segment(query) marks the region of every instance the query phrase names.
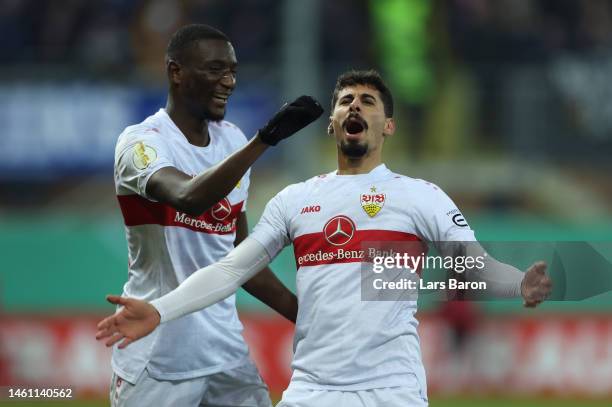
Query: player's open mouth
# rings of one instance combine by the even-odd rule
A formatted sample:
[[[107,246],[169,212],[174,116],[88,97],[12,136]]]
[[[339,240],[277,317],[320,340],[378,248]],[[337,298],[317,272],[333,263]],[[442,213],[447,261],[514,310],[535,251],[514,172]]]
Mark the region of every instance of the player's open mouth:
[[[366,130],[368,126],[366,122],[361,117],[357,116],[351,116],[345,120],[343,126],[348,136],[356,136],[360,134]]]

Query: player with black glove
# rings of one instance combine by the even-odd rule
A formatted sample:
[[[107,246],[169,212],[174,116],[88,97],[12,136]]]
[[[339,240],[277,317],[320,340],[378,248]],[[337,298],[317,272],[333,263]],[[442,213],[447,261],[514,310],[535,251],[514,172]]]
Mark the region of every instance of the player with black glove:
[[[303,95],[298,98],[289,104],[285,104],[267,124],[257,132],[263,142],[269,145],[275,145],[281,140],[290,136],[308,125],[320,117],[324,110],[318,102],[310,96]]]
[[[115,190],[124,220],[129,254],[129,278],[122,293],[152,300],[159,297],[197,269],[220,259],[248,236],[248,222],[243,202],[248,199],[249,169],[267,148],[294,133],[316,119],[323,111],[312,98],[301,98],[284,108],[260,134],[248,140],[237,126],[224,120],[226,109],[235,88],[238,63],[233,45],[221,31],[199,23],[180,27],[170,40],[165,56],[168,93],[166,106],[139,123],[128,126],[118,137],[114,170]],[[212,312],[204,311],[194,318],[188,317],[168,329],[159,329],[154,348],[145,343],[137,344],[126,350],[113,349],[114,375],[111,390],[111,406],[148,405],[168,406],[184,405],[186,400],[195,405],[231,405],[244,404],[271,407],[267,389],[248,355],[233,301],[229,300]],[[296,321],[298,304],[295,295],[283,285],[269,269],[265,269],[242,286],[246,291],[291,321]],[[183,376],[180,391],[167,392],[168,388],[176,385],[176,374]],[[148,375],[150,366],[155,366],[155,375]]]
[[[292,102],[284,105],[257,134],[249,142],[217,164],[209,168],[202,173],[193,177],[171,166],[162,168],[150,177],[146,187],[147,194],[160,202],[164,202],[181,211],[191,215],[200,215],[227,196],[240,180],[249,168],[269,146],[275,145],[281,140],[289,137],[319,118],[323,112],[320,103],[310,96],[301,96]]]

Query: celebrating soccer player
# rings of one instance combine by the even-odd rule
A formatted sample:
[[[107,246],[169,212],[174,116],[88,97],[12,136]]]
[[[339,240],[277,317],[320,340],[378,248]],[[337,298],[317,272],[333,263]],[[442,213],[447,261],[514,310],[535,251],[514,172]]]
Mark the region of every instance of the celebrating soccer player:
[[[118,139],[115,156],[115,181],[117,195],[125,223],[129,254],[129,272],[123,295],[151,301],[169,292],[196,270],[218,261],[248,235],[245,207],[249,183],[249,167],[268,147],[291,135],[318,118],[324,110],[314,99],[304,96],[284,106],[249,143],[239,128],[223,120],[228,100],[236,84],[237,61],[233,46],[223,33],[206,25],[190,25],[179,29],[173,36],[167,48],[166,65],[169,88],[167,105],[141,123],[127,127]],[[126,349],[113,348],[112,366],[111,405],[116,406],[196,406],[200,405],[271,406],[268,391],[251,359],[241,333],[242,327],[237,315],[234,296],[227,296],[211,307],[159,327],[154,334]],[[266,267],[256,278],[243,280],[243,288],[294,322],[297,314],[297,299]]]
[[[238,287],[261,270],[286,246],[293,242],[297,265],[297,288],[300,306],[296,325],[293,376],[279,406],[398,406],[427,406],[427,392],[415,317],[417,301],[361,301],[361,265],[365,258],[345,254],[358,252],[364,242],[431,242],[444,254],[455,256],[474,250],[475,235],[466,222],[456,216],[460,212],[448,196],[433,184],[394,173],[381,162],[384,141],[395,133],[392,94],[375,71],[351,71],[340,76],[334,89],[328,133],[337,141],[338,170],[285,188],[270,201],[253,233],[219,262],[197,271],[171,292],[149,303],[135,299],[112,296],[108,300],[124,307],[120,312],[100,322],[97,337],[111,345],[121,341],[122,347],[192,312],[216,303],[233,294]],[[511,266],[500,263],[488,256],[484,264],[486,269],[477,277],[486,280],[492,292],[505,297],[522,296],[527,306],[537,305],[550,293],[551,285],[543,263],[536,263],[524,273]]]

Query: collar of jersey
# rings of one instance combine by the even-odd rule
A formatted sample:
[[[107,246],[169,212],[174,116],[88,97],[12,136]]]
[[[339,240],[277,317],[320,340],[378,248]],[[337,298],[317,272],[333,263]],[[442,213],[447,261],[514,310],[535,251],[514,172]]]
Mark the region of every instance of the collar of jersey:
[[[368,173],[349,175],[351,174],[343,175],[339,175],[337,174],[338,170],[334,171],[330,175],[340,178],[345,179],[352,179],[362,177],[367,177],[369,178],[373,176],[376,176],[385,174],[389,172],[385,164],[380,164]]]
[[[213,143],[214,138],[211,131],[210,122],[208,126],[209,134],[210,141],[208,145],[203,147],[197,146],[190,144],[186,137],[183,133],[174,122],[165,109],[166,108],[160,108],[160,111],[163,115],[165,120],[167,121],[174,131],[173,137],[174,136],[186,143],[190,146],[197,149],[205,149],[210,150],[210,148]]]

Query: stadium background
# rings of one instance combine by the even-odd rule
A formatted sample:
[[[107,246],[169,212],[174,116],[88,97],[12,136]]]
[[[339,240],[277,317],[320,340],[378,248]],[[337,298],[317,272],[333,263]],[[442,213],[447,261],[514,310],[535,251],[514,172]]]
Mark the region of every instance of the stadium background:
[[[113,310],[103,301],[106,293],[119,293],[126,277],[126,245],[112,180],[113,145],[120,130],[164,106],[166,87],[162,54],[170,34],[183,23],[204,22],[224,30],[234,42],[240,64],[237,88],[230,102],[227,117],[251,136],[285,100],[307,92],[328,104],[336,75],[348,68],[377,68],[383,73],[396,97],[398,132],[385,147],[388,166],[395,171],[437,183],[454,198],[481,240],[518,241],[608,241],[612,241],[612,186],[610,182],[612,133],[612,4],[604,0],[338,0],[146,1],[96,0],[0,0],[0,253],[0,386],[71,386],[80,400],[49,405],[103,405],[109,374],[109,353],[93,339],[97,319]],[[580,302],[555,302],[527,311],[517,301],[444,307],[424,302],[420,311],[423,352],[428,371],[431,405],[535,405],[575,406],[608,405],[612,402],[612,297],[606,294]],[[266,154],[254,167],[248,215],[254,225],[267,201],[285,185],[335,169],[335,150],[322,121]],[[254,358],[276,397],[288,381],[292,328],[242,291],[237,299]],[[295,265],[289,249],[272,264],[278,275],[293,289]]]

